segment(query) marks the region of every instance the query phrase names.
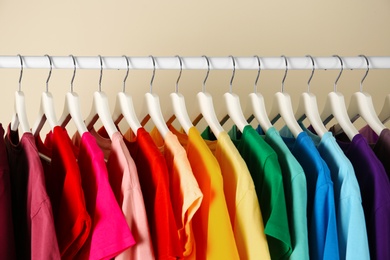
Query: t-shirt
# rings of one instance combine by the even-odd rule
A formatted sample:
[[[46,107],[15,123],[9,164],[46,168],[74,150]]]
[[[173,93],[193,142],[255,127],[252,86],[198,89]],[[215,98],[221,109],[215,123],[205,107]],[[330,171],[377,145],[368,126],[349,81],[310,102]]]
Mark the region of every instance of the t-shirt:
[[[200,135],[199,131],[194,127],[190,127],[188,137],[185,135],[178,135],[179,141],[186,150],[188,159],[199,186],[203,194],[203,198],[201,206],[194,216],[193,221],[193,225],[196,244],[196,255],[197,259],[239,259],[239,257],[230,220],[223,189],[223,182],[220,168],[217,161],[209,149]],[[174,128],[170,126],[171,131]]]
[[[287,213],[285,198],[282,175],[277,156],[274,151],[258,134],[250,125],[244,127],[242,135],[238,131],[235,125],[229,132],[230,137],[247,165],[253,180],[259,201],[270,253],[272,259],[288,259],[292,251],[289,227]]]
[[[125,139],[125,143],[129,150],[131,155],[135,162],[137,167],[139,179],[143,195],[154,249],[156,259],[173,259],[182,258],[182,249],[180,245],[178,233],[169,192],[169,181],[167,165],[163,156],[159,151],[148,133],[144,128],[138,128],[136,139],[130,142]]]
[[[229,135],[225,132],[220,133],[217,141],[209,126],[202,132],[202,137],[206,139],[206,143],[218,161],[220,166],[224,183],[224,191],[229,214],[240,259],[271,259],[266,238],[264,231],[264,226],[259,204],[253,180],[245,163],[238,151],[230,139]]]
[[[383,166],[361,134],[356,134],[350,142],[344,133],[336,136],[336,139],[339,145],[353,165],[360,188],[362,199],[362,203],[366,221],[366,225],[371,259],[390,259],[390,208],[390,183]]]
[[[365,220],[359,186],[352,164],[345,155],[337,143],[331,132],[325,133],[322,138],[310,132],[301,124],[301,126],[313,141],[323,159],[328,165],[334,186],[334,193],[339,245],[340,259],[368,259],[370,258]]]
[[[66,131],[57,125],[47,136],[44,144],[38,135],[35,140],[39,152],[52,159],[50,162],[44,159],[41,159],[44,171],[47,190],[52,206],[55,226],[59,247],[61,255],[61,259],[72,259],[82,247],[89,235],[91,227],[91,220],[86,209],[84,194],[81,184],[81,178],[75,155],[72,150],[72,143]]]
[[[386,171],[388,177],[390,178],[390,159],[389,161],[390,153],[390,130],[387,128],[382,130],[379,136],[367,125],[360,130],[359,131],[366,139],[370,146],[373,150],[378,159],[380,160],[384,167]]]
[[[338,238],[335,204],[333,185],[330,174],[330,171],[327,165],[321,157],[313,142],[306,132],[301,132],[296,139],[293,136],[287,127],[281,129],[280,134],[292,153],[301,165],[304,170],[306,176],[308,196],[307,214],[308,218],[309,248],[310,259],[339,259]]]
[[[124,142],[120,132],[115,132],[112,137],[112,142],[109,138],[103,127],[97,132],[92,129],[89,131],[94,137],[105,156],[110,184],[118,203],[121,208],[135,240],[136,244],[119,255],[114,259],[154,259],[153,248],[149,230],[149,226],[146,213],[144,201],[140,185],[136,166]]]
[[[87,210],[92,220],[92,228],[89,236],[86,242],[74,259],[111,259],[135,244],[135,242],[125,218],[116,200],[109,183],[108,176],[103,154],[92,135],[88,132],[85,132],[79,141],[75,137],[74,144],[78,150],[78,163],[80,170],[83,188],[85,196]]]
[[[0,142],[0,213],[0,259],[15,259],[15,243],[14,238],[12,218],[11,197],[10,169],[8,163],[7,151],[5,145],[3,137]],[[4,129],[0,123],[0,135],[2,138],[4,135]]]
[[[163,153],[168,170],[170,193],[170,197],[172,202],[173,212],[176,220],[177,230],[181,244],[184,259],[196,259],[196,247],[192,221],[193,217],[200,207],[202,201],[203,195],[192,171],[186,152],[176,137],[172,132],[168,132],[164,139],[159,135],[157,130],[157,132],[153,134],[155,143],[159,149]],[[131,131],[129,130],[126,136],[130,135]]]
[[[307,191],[305,174],[303,169],[286,145],[277,130],[273,127],[269,128],[265,135],[260,127],[258,127],[257,131],[271,147],[276,152],[283,176],[283,181],[285,196],[292,246],[292,252],[289,259],[295,260],[309,259],[309,245],[308,238],[307,215]]]
[[[23,134],[19,141],[18,131],[12,131],[8,125],[8,130],[5,139],[10,170],[12,210],[15,244],[16,259],[60,259],[60,254],[57,241],[51,204],[46,189],[43,170],[35,143],[33,135],[27,132]]]

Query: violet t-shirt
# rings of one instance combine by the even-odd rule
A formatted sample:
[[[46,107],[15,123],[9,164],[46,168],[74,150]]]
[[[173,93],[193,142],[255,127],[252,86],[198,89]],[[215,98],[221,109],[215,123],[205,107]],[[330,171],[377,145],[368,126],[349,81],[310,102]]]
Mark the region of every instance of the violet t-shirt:
[[[336,139],[339,145],[353,165],[360,188],[362,199],[362,203],[365,216],[371,259],[390,259],[390,184],[389,179],[387,178],[385,170],[382,164],[371,149],[362,135],[356,134],[350,143],[344,133],[336,136]]]
[[[386,171],[388,177],[390,178],[390,159],[389,161],[390,153],[390,130],[387,128],[381,131],[380,135],[378,136],[368,125],[359,130],[359,131],[366,139],[370,146],[373,150],[378,159],[380,160],[384,167]]]
[[[11,199],[10,169],[9,169],[7,153],[4,141],[2,138],[0,141],[0,213],[0,259],[15,259],[15,255],[14,238],[12,218]],[[0,123],[0,136],[3,137],[4,135],[4,129]]]
[[[30,133],[24,133],[19,142],[19,136],[17,131],[11,131],[9,126],[5,139],[10,169],[13,222],[16,254],[17,259],[60,259],[60,254],[55,231],[53,215],[50,200],[46,192],[45,179],[43,170],[33,135]]]
[[[110,259],[116,256],[128,248],[135,244],[135,242],[125,218],[116,200],[108,179],[108,175],[103,153],[98,146],[93,136],[88,132],[82,135],[80,142],[75,143],[76,147],[79,147],[78,160],[87,209],[92,221],[92,227],[89,238],[74,259]]]

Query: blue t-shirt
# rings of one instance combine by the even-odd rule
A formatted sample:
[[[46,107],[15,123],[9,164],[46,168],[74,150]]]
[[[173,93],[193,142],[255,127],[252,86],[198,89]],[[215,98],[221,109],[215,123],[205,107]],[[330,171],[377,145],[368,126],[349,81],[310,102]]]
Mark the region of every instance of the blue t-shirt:
[[[325,133],[322,138],[312,133],[301,124],[302,129],[309,135],[315,144],[321,156],[328,166],[330,170],[331,176],[334,186],[334,193],[336,213],[340,259],[349,259],[353,260],[362,259],[370,259],[370,257],[365,219],[359,185],[352,165],[350,161],[345,155],[336,141],[331,132]]]
[[[320,155],[309,136],[304,132],[300,133],[296,139],[292,135],[288,128],[284,127],[280,132],[284,141],[300,164],[304,170],[306,175],[308,195],[308,205],[307,209],[308,219],[309,247],[310,259],[339,259],[338,239],[334,198],[333,183],[330,176],[330,172],[328,167]]]
[[[289,225],[293,250],[289,260],[302,260],[309,259],[308,231],[307,222],[307,194],[306,179],[304,171],[299,163],[283,141],[278,131],[273,127],[269,128],[265,135],[260,127],[258,126],[257,131],[265,140],[277,154],[279,163],[282,171],[286,202]]]

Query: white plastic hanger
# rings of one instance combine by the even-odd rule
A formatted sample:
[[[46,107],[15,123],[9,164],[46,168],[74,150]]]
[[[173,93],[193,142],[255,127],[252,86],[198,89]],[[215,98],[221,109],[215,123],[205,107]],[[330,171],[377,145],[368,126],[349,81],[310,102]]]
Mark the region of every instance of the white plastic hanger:
[[[227,111],[228,115],[241,132],[243,132],[244,128],[244,127],[248,125],[248,123],[245,118],[242,111],[239,98],[236,94],[232,93],[232,84],[235,74],[235,60],[233,56],[228,56],[232,58],[233,66],[233,71],[232,76],[230,81],[230,85],[229,92],[224,94],[225,104]]]
[[[42,93],[39,112],[37,120],[35,122],[32,132],[35,137],[38,136],[43,126],[46,121],[47,120],[50,126],[50,127],[52,131],[56,125],[57,127],[57,119],[55,113],[54,104],[54,100],[52,95],[48,90],[48,83],[50,79],[52,71],[52,61],[50,56],[46,54],[45,56],[47,56],[49,60],[50,65],[50,69],[48,77],[46,81],[46,91]]]
[[[287,58],[283,55],[282,57],[284,58],[286,67],[284,76],[282,81],[282,85],[281,92],[277,92],[274,97],[273,103],[269,117],[273,125],[281,116],[289,129],[296,139],[299,134],[303,131],[297,122],[294,115],[290,96],[284,92],[284,82],[287,74],[288,68],[288,63]]]
[[[77,94],[78,93],[73,92],[73,84],[76,72],[76,61],[73,55],[70,55],[73,61],[74,66],[74,70],[70,86],[71,86],[70,91],[71,92],[66,93],[65,100],[65,102],[63,112],[58,122],[59,125],[64,128],[68,123],[72,118],[76,126],[77,130],[81,137],[85,132],[88,132],[83,119],[80,106],[79,98]]]
[[[297,118],[298,122],[303,121],[307,116],[307,118],[319,137],[323,138],[321,137],[328,131],[324,125],[321,119],[319,114],[317,102],[315,94],[310,93],[310,83],[315,71],[315,66],[314,59],[309,55],[305,56],[311,59],[313,67],[312,72],[307,84],[308,86],[308,91],[303,93],[301,95],[297,111],[296,110],[295,117]]]
[[[90,114],[86,120],[86,125],[88,130],[91,130],[96,122],[100,118],[101,121],[111,140],[114,133],[118,131],[112,119],[110,110],[109,108],[108,99],[105,93],[101,91],[101,86],[103,67],[103,61],[101,56],[99,55],[100,62],[101,66],[99,82],[99,90],[94,93],[93,98],[93,102]]]
[[[214,109],[212,96],[208,93],[207,94],[205,85],[210,71],[210,64],[209,60],[207,56],[203,55],[207,62],[208,68],[206,76],[203,82],[202,92],[199,92],[197,95],[198,105],[200,109],[200,115],[193,121],[193,125],[195,125],[199,122],[201,118],[204,118],[211,130],[214,134],[217,139],[219,135],[219,134],[224,131],[224,130],[218,120]]]
[[[27,117],[27,115],[25,105],[25,98],[24,94],[21,90],[21,83],[23,72],[23,67],[24,69],[22,55],[18,54],[21,64],[21,68],[19,80],[19,87],[17,91],[15,93],[14,106],[15,112],[12,118],[12,120],[10,126],[11,130],[14,131],[18,130],[19,125],[20,125],[21,135],[19,136],[21,136],[25,133],[31,132]]]
[[[124,55],[123,57],[125,57],[127,64],[127,72],[125,77],[123,81],[123,90],[117,94],[117,97],[115,106],[114,111],[112,117],[116,125],[120,122],[123,117],[124,117],[126,121],[129,125],[134,134],[137,135],[137,130],[142,127],[137,117],[135,112],[133,103],[132,98],[131,96],[125,93],[125,90],[126,86],[125,86],[129,71],[129,61],[128,57]]]
[[[182,59],[177,54],[176,57],[178,57],[180,64],[180,72],[176,82],[175,91],[175,92],[170,94],[172,106],[173,108],[173,114],[169,120],[167,122],[168,125],[172,123],[176,117],[180,124],[183,128],[187,135],[189,133],[189,129],[194,126],[193,125],[188,115],[185,103],[185,99],[183,95],[178,92],[178,84],[181,77],[182,71]]]
[[[156,94],[152,93],[153,88],[152,84],[155,76],[155,72],[156,68],[155,59],[153,56],[150,56],[152,60],[153,64],[153,72],[150,84],[150,93],[145,93],[145,97],[148,113],[144,118],[141,123],[141,125],[145,125],[149,119],[150,117],[157,128],[162,137],[165,138],[167,133],[170,131],[167,126],[165,122],[164,118],[162,114],[160,105],[159,98]]]
[[[334,117],[350,140],[352,140],[355,135],[359,133],[352,123],[349,118],[345,104],[344,96],[339,92],[337,92],[337,83],[343,71],[343,61],[337,54],[333,56],[338,58],[341,64],[341,69],[339,74],[334,84],[334,91],[329,93],[326,101],[325,106],[321,114],[321,119],[325,125]]]
[[[387,122],[390,118],[390,94],[386,96],[384,104],[381,111],[378,116],[378,117],[383,124]]]
[[[356,121],[360,117],[362,117],[370,127],[379,136],[382,130],[386,128],[382,123],[378,117],[375,111],[371,96],[367,93],[363,91],[363,83],[369,71],[369,62],[366,56],[360,54],[359,57],[363,57],[366,61],[367,65],[367,70],[360,83],[360,92],[357,92],[352,95],[350,103],[348,109],[348,115],[352,122]]]
[[[257,76],[255,81],[254,88],[254,92],[250,94],[249,95],[250,100],[252,108],[252,112],[253,114],[249,117],[247,121],[250,122],[255,118],[259,123],[264,132],[266,132],[269,128],[273,127],[269,119],[265,108],[265,104],[263,96],[258,92],[257,91],[257,84],[260,74],[261,69],[261,65],[260,58],[256,55],[259,67]]]

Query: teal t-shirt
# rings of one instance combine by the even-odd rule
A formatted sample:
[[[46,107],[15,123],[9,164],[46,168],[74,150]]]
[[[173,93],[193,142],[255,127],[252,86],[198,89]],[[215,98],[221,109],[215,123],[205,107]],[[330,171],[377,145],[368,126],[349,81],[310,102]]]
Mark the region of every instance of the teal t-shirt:
[[[337,143],[331,132],[325,133],[322,138],[314,134],[308,130],[301,124],[302,129],[310,136],[317,148],[321,156],[328,166],[330,170],[331,178],[334,185],[334,194],[338,234],[338,238],[340,255],[340,259],[370,259],[368,240],[365,219],[359,185],[355,173],[353,166]]]
[[[269,128],[265,136],[260,126],[256,130],[272,148],[277,154],[280,166],[282,171],[285,195],[289,224],[292,246],[292,253],[289,259],[292,260],[302,260],[309,259],[308,231],[307,222],[307,194],[306,179],[304,171],[301,166],[283,141],[278,131],[273,127]]]
[[[301,132],[296,139],[293,136],[286,126],[280,132],[284,142],[301,165],[305,172],[307,182],[308,200],[307,210],[308,222],[309,246],[309,251],[310,259],[339,259],[338,240],[333,183],[330,176],[330,172],[328,166],[321,157],[313,142],[306,132]]]
[[[244,129],[242,136],[237,130],[235,126],[229,131],[229,135],[247,165],[253,180],[260,205],[261,212],[263,217],[265,233],[267,237],[270,253],[272,259],[288,259],[292,251],[290,234],[288,220],[284,191],[282,175],[277,156],[275,152],[258,134],[249,124]]]

